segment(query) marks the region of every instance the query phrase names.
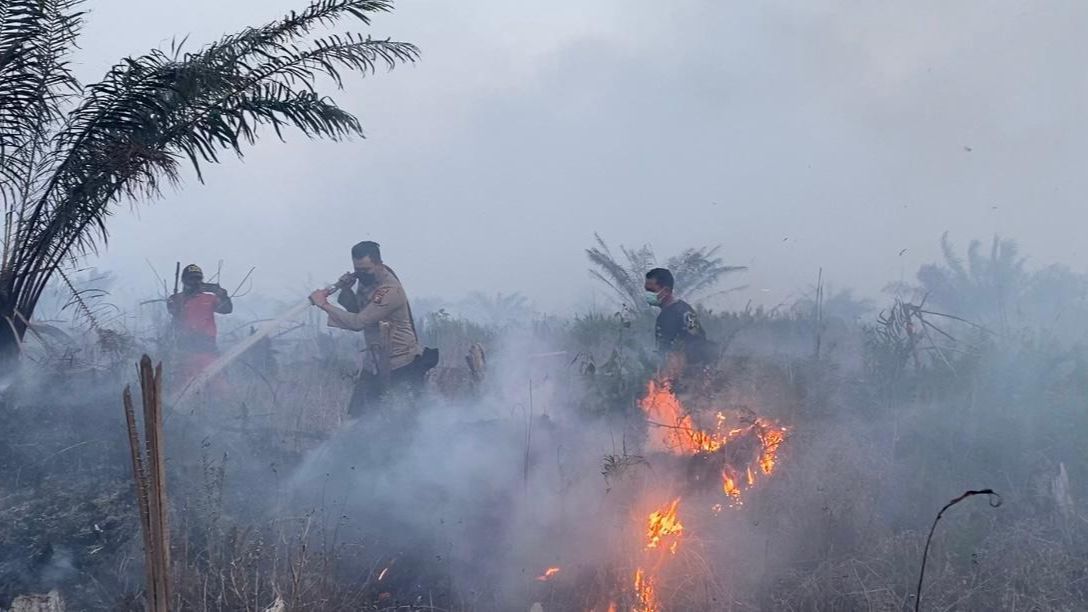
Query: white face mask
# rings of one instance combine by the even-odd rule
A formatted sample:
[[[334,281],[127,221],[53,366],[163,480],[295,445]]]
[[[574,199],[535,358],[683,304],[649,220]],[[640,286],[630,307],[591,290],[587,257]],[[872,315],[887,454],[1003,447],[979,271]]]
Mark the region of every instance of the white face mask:
[[[645,300],[648,305],[656,307],[660,307],[662,303],[661,297],[659,292],[657,293],[647,293],[645,296]]]

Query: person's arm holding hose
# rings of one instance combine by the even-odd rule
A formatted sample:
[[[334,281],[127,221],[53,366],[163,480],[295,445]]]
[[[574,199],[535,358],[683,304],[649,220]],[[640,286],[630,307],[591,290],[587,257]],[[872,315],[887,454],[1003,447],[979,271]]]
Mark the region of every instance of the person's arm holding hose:
[[[352,290],[357,280],[354,273],[349,272],[341,276],[336,285],[340,290],[337,296],[337,301],[347,312],[357,313],[360,309],[359,301],[355,291]]]
[[[329,326],[355,331],[360,331],[383,320],[387,320],[390,313],[403,306],[406,302],[406,297],[402,288],[395,285],[385,285],[376,289],[373,296],[368,304],[358,312],[353,313],[338,307],[328,302],[329,289],[321,289],[312,293],[310,297],[311,302],[329,315]]]

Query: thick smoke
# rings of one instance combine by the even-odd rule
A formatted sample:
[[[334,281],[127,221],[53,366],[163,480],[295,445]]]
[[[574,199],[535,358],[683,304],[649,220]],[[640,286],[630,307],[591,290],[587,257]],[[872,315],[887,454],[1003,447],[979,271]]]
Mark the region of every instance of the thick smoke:
[[[359,420],[310,453],[291,477],[288,488],[292,504],[322,504],[334,509],[347,530],[370,537],[383,550],[432,554],[432,559],[408,559],[416,564],[437,560],[453,570],[452,587],[462,594],[494,594],[499,600],[477,604],[498,607],[528,601],[547,567],[560,567],[563,572],[610,561],[607,538],[608,485],[601,473],[603,456],[617,452],[624,435],[623,423],[587,419],[575,411],[579,375],[569,355],[530,345],[530,337],[512,334],[493,357],[486,384],[477,399],[455,402],[428,395],[416,413],[381,414]],[[387,580],[405,579],[397,573],[416,569],[393,566]]]

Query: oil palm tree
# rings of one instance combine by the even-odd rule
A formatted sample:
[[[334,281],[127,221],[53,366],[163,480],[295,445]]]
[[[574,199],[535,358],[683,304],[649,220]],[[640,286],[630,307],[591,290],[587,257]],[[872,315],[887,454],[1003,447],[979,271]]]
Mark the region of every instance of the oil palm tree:
[[[184,51],[184,43],[121,60],[99,82],[85,87],[75,79],[68,63],[83,22],[82,0],[0,0],[0,192],[4,206],[2,258],[0,265],[0,356],[15,354],[46,285],[61,266],[106,244],[109,215],[122,203],[155,197],[163,185],[178,184],[185,165],[192,165],[199,180],[202,164],[217,163],[225,153],[242,155],[244,146],[254,144],[262,127],[282,137],[282,128],[295,127],[308,137],[338,139],[362,134],[358,119],[317,90],[319,79],[340,87],[343,73],[371,74],[377,69],[415,61],[419,54],[415,45],[346,32],[317,36],[317,30],[351,18],[368,26],[372,14],[392,10],[392,0],[316,0],[305,9],[259,27],[250,27],[193,51]]]
[[[601,236],[595,233],[596,246],[586,250],[587,256],[594,267],[589,270],[591,276],[610,288],[619,302],[637,310],[648,308],[642,297],[644,293],[643,285],[646,272],[658,265],[658,260],[652,248],[648,245],[633,249],[619,245],[622,260],[616,257]],[[718,256],[719,246],[689,248],[666,260],[663,265],[674,274],[678,291],[690,300],[708,297],[709,292],[728,275],[740,271],[747,270],[746,266],[729,266]]]
[[[994,236],[987,253],[983,251],[982,243],[976,239],[970,242],[965,259],[957,255],[946,233],[940,238],[944,264],[924,264],[917,273],[918,280],[930,303],[950,313],[991,324],[1005,322],[1011,308],[1019,303],[1029,285],[1031,275],[1025,268],[1026,259],[1021,256],[1015,241]]]

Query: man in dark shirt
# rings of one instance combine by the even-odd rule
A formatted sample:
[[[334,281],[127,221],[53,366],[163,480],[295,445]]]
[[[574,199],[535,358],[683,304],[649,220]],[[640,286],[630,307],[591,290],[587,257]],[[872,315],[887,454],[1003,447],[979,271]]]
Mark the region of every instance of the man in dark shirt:
[[[689,368],[708,366],[714,359],[714,346],[707,338],[696,311],[690,305],[674,296],[674,277],[668,269],[654,268],[647,273],[644,287],[647,292],[646,298],[648,303],[661,309],[655,323],[655,337],[657,349],[663,360],[659,378],[674,382]]]

